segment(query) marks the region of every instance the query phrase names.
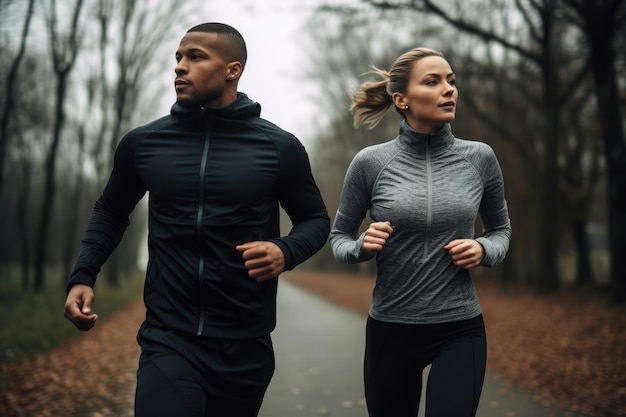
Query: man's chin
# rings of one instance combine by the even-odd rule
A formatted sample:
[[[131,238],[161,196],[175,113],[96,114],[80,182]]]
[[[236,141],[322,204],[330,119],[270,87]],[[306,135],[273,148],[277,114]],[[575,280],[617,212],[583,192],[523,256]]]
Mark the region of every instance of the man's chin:
[[[196,100],[185,98],[178,97],[176,101],[177,104],[184,107],[192,107],[197,105],[197,104]]]

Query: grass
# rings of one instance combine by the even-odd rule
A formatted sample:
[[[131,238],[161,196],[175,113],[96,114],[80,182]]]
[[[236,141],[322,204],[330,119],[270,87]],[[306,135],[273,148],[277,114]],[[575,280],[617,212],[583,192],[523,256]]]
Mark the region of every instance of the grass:
[[[17,275],[5,269],[0,274],[0,369],[14,368],[24,361],[51,350],[77,337],[81,334],[62,314],[65,300],[64,281],[59,274],[50,273],[46,285],[46,290],[41,293],[25,292],[21,290]],[[140,297],[143,286],[143,271],[138,271],[131,276],[122,280],[122,285],[118,288],[107,286],[103,278],[96,284],[94,310],[101,320]],[[0,380],[0,393],[6,388]]]

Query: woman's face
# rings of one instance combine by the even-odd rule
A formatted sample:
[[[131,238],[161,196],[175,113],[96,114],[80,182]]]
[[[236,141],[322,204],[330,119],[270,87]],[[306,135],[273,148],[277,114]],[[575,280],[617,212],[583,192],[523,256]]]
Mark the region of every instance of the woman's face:
[[[444,58],[436,56],[429,56],[416,61],[413,67],[406,93],[393,93],[394,102],[404,113],[408,123],[416,132],[431,133],[439,129],[445,124],[454,120],[458,93],[455,83],[455,76],[449,64]]]

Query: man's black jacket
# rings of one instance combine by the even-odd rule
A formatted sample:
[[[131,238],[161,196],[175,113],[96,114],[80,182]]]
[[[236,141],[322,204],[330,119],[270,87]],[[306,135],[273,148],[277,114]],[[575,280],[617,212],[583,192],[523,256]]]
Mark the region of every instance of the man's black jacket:
[[[144,194],[149,191],[149,259],[147,267],[144,296],[147,311],[146,320],[151,325],[182,332],[221,338],[241,338],[256,337],[269,333],[275,327],[277,279],[258,282],[248,276],[241,255],[234,246],[249,241],[268,240],[278,244],[285,256],[285,270],[291,269],[311,256],[325,244],[329,231],[330,223],[326,208],[311,173],[309,160],[303,145],[292,135],[260,117],[260,106],[240,92],[235,103],[220,109],[188,108],[175,104],[169,115],[130,131],[118,145],[110,178],[92,213],[68,287],[78,283],[94,286],[98,272],[119,242],[129,222],[129,215]],[[293,222],[288,236],[281,237],[279,227],[279,203]]]

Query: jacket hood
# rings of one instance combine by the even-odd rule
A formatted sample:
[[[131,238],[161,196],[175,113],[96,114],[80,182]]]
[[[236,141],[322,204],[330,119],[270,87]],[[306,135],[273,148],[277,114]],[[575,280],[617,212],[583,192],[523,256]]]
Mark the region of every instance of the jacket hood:
[[[207,116],[215,119],[230,120],[234,119],[241,120],[260,116],[261,108],[260,104],[253,101],[244,93],[238,91],[236,100],[227,106],[219,108],[209,108],[202,106],[185,106],[178,103],[174,103],[170,112],[173,117],[184,119],[194,119],[207,117]]]

